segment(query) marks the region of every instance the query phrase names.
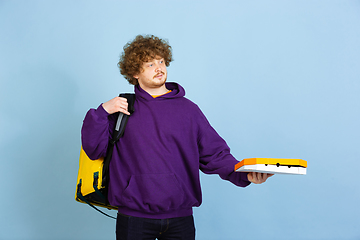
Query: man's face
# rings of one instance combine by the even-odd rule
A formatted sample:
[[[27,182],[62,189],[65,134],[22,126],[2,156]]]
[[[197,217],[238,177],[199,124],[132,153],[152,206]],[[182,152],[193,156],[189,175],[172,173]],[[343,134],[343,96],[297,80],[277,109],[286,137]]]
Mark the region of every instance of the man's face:
[[[153,59],[148,62],[144,62],[139,74],[138,74],[133,77],[137,78],[141,88],[145,90],[150,89],[159,88],[163,87],[166,81],[167,77],[167,70],[164,59],[160,57],[156,57],[158,58]]]

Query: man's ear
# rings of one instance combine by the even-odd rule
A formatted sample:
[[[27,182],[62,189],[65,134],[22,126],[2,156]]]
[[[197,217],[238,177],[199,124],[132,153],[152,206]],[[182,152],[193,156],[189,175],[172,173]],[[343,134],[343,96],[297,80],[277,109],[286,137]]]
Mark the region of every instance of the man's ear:
[[[139,74],[141,73],[145,71],[143,70],[145,69],[141,68],[138,73],[138,74],[134,74],[133,77],[134,78],[139,79]]]

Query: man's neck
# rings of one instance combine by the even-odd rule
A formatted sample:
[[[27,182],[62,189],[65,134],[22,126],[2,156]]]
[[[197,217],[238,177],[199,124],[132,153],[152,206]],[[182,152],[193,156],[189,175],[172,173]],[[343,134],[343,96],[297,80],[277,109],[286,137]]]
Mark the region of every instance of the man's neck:
[[[140,85],[141,88],[145,91],[151,95],[161,95],[167,93],[169,91],[166,87],[165,84],[159,87],[150,88],[146,88]]]

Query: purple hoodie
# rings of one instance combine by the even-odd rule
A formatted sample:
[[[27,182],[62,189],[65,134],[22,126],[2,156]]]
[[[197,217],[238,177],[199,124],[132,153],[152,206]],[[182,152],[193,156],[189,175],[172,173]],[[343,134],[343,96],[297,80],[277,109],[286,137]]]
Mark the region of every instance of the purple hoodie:
[[[244,187],[250,184],[245,173],[234,172],[234,165],[239,162],[230,154],[230,150],[226,143],[211,126],[197,105],[184,97],[185,91],[181,86],[175,83],[166,83],[166,87],[173,92],[154,98],[137,85],[135,89],[136,99],[134,106],[135,111],[130,117],[123,136],[115,145],[110,167],[109,202],[114,206],[118,206],[120,213],[137,217],[154,218],[158,219],[188,216],[192,214],[192,207],[200,206],[202,199],[201,188],[199,178],[199,169],[207,174],[217,174],[223,179],[228,180],[238,186]],[[116,120],[116,114],[109,115],[101,105],[96,109],[90,109],[85,117],[82,129],[82,145],[84,150],[91,159],[97,159],[105,155],[109,139]]]

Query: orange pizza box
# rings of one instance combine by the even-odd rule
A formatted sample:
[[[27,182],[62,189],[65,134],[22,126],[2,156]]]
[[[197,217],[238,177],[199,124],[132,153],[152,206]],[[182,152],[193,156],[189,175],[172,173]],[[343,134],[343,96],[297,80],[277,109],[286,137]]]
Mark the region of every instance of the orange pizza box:
[[[276,174],[298,174],[305,175],[307,167],[307,161],[300,159],[293,159],[271,158],[248,158],[243,160],[235,165],[235,171],[240,172],[258,172]]]

